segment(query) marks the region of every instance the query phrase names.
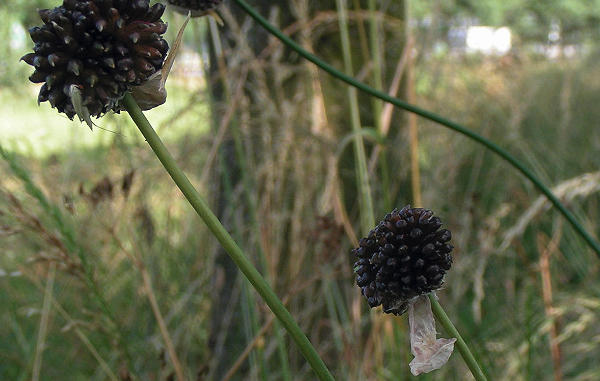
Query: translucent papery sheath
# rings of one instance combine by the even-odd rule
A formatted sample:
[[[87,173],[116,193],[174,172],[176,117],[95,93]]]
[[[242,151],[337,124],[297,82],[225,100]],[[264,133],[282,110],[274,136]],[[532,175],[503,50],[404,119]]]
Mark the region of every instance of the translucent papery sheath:
[[[148,0],[91,0],[85,1],[65,0],[62,5],[53,9],[45,9],[38,11],[44,25],[31,28],[29,32],[34,44],[34,52],[24,55],[21,59],[34,67],[36,71],[28,78],[35,83],[42,83],[37,102],[47,102],[71,119],[76,115],[91,125],[90,116],[99,117],[111,110],[118,111],[118,102],[125,94],[146,81],[161,68],[169,47],[162,37],[168,27],[161,19],[165,6],[161,4],[150,5]]]

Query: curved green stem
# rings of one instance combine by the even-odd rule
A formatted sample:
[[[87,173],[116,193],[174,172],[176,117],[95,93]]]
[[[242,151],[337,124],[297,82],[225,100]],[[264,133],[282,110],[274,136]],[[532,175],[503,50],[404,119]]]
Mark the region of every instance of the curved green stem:
[[[456,346],[476,381],[486,381],[487,379],[485,375],[464,340],[455,327],[450,319],[441,306],[434,293],[428,294],[431,304],[433,313],[446,331],[451,337],[455,337],[457,339]]]
[[[307,360],[320,380],[334,380],[324,363],[291,315],[265,280],[243,252],[217,218],[177,164],[131,95],[127,94],[123,99],[122,103],[154,152],[175,183],[198,214],[242,272],[282,324]]]
[[[307,51],[270,23],[243,0],[233,0],[240,6],[253,18],[267,30],[300,55],[335,77],[362,91],[392,104],[397,107],[414,113],[456,131],[481,144],[501,157],[519,171],[537,187],[566,219],[578,233],[596,253],[600,259],[600,245],[583,227],[552,192],[526,167],[506,150],[484,137],[457,123],[431,112],[405,102],[367,85],[350,76],[346,75]]]

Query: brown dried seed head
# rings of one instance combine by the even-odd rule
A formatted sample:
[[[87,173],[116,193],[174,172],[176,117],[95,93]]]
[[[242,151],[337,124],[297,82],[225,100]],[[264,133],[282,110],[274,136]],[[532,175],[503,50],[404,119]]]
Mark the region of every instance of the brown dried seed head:
[[[175,11],[187,15],[191,10],[191,17],[199,17],[205,15],[216,8],[223,0],[168,0],[169,3]]]
[[[407,306],[406,301],[420,295],[429,293],[441,287],[446,273],[451,268],[452,260],[450,253],[454,247],[447,242],[451,239],[451,232],[446,229],[439,230],[442,224],[438,217],[433,217],[433,211],[407,206],[399,210],[395,210],[388,214],[368,236],[360,240],[359,247],[352,251],[358,258],[353,267],[357,276],[357,283],[372,308],[383,304],[384,312],[399,315],[405,312]]]
[[[71,119],[76,115],[88,122],[89,116],[99,117],[111,110],[118,112],[118,103],[125,94],[143,83],[161,68],[168,49],[168,44],[162,37],[168,27],[160,20],[166,6],[160,4],[150,5],[148,0],[64,0],[60,7],[38,11],[44,25],[31,28],[29,32],[34,44],[34,51],[23,56],[22,60],[36,69],[29,79],[35,83],[42,83],[38,98],[39,102],[48,102]]]

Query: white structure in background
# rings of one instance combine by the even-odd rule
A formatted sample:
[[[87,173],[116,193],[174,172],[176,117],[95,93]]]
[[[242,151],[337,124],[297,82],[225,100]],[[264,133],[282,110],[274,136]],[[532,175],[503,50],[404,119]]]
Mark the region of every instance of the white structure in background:
[[[497,28],[485,26],[473,26],[466,29],[466,51],[468,52],[481,53],[487,55],[503,55],[509,52],[512,46],[512,35],[510,29],[507,27],[503,27]]]
[[[174,64],[169,79],[170,83],[174,82],[181,86],[192,89],[196,89],[204,84],[204,68],[205,62],[210,58],[204,57],[199,53],[183,45],[182,45]]]
[[[22,50],[26,47],[27,35],[27,31],[20,22],[13,22],[11,26],[10,36],[9,41],[10,39],[10,46],[12,50]]]

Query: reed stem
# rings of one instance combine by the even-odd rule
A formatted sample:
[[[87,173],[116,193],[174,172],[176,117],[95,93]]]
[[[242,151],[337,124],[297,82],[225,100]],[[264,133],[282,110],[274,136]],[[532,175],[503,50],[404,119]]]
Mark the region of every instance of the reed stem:
[[[334,380],[332,376],[312,345],[288,311],[266,281],[236,243],[177,164],[131,95],[127,94],[123,99],[122,103],[157,157],[188,201],[242,272],[280,321],[309,363],[315,373],[320,380]]]
[[[466,136],[470,139],[483,145],[506,161],[525,176],[540,192],[544,194],[554,207],[559,211],[575,230],[595,252],[600,260],[600,244],[585,229],[575,217],[540,179],[529,169],[506,150],[490,140],[459,124],[427,110],[422,109],[371,87],[351,76],[347,75],[305,50],[298,44],[270,23],[243,0],[233,0],[263,27],[300,55],[331,75],[373,96],[390,103],[399,108],[409,111],[427,119],[447,127]]]

